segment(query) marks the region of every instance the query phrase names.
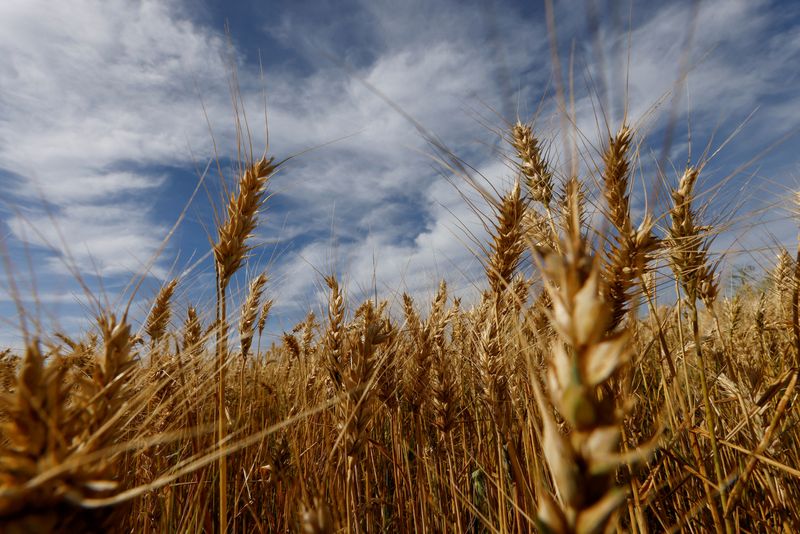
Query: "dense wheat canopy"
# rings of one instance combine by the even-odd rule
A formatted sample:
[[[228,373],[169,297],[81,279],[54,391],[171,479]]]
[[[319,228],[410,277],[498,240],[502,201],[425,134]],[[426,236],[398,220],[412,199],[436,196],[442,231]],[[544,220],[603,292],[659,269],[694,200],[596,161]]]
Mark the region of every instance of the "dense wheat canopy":
[[[512,0],[458,3],[310,2],[304,7],[277,5],[266,14],[253,5],[115,0],[107,3],[5,2],[0,8],[0,87],[0,179],[7,188],[0,205],[1,309],[0,345],[0,532],[432,532],[501,533],[800,532],[800,242],[792,132],[800,131],[799,94],[784,66],[800,56],[800,9],[776,0],[617,4],[576,0],[532,6]],[[227,35],[211,25],[228,18]]]

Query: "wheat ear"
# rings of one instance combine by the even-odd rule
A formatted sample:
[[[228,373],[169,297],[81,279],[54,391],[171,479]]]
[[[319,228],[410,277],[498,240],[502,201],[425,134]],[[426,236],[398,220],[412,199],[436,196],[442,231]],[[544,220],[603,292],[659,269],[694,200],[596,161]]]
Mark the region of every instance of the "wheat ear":
[[[541,489],[539,499],[538,522],[545,532],[561,534],[584,532],[603,532],[609,524],[612,516],[626,498],[626,492],[614,484],[616,469],[628,460],[619,452],[620,434],[620,420],[615,409],[615,400],[612,396],[600,394],[601,389],[629,360],[628,335],[625,331],[609,334],[607,326],[612,319],[610,307],[603,299],[602,277],[593,258],[587,254],[585,242],[573,234],[561,246],[564,255],[550,253],[544,259],[544,274],[547,291],[552,301],[551,324],[558,335],[551,347],[547,378],[547,398],[543,395],[537,379],[532,380],[535,395],[543,421],[543,451],[556,491],[557,499]],[[551,406],[555,407],[570,428],[568,437],[562,434],[553,416]]]
[[[243,359],[247,358],[252,344],[258,313],[263,292],[267,282],[267,276],[263,273],[251,281],[249,288],[248,294],[242,306],[239,324],[240,342],[241,354]]]
[[[217,286],[216,313],[217,336],[218,408],[218,440],[220,448],[227,434],[225,396],[225,364],[227,360],[227,313],[226,290],[232,276],[241,266],[251,248],[247,243],[256,227],[258,212],[265,200],[266,186],[270,176],[274,171],[273,159],[265,157],[248,167],[239,179],[238,192],[229,196],[225,219],[218,227],[218,238],[213,248]],[[219,525],[221,533],[227,530],[227,459],[223,454],[219,459]]]
[[[646,273],[653,253],[657,248],[659,243],[652,231],[654,223],[652,217],[647,214],[638,228],[633,228],[630,211],[629,186],[630,163],[629,154],[632,131],[624,125],[615,136],[609,139],[608,147],[603,157],[604,165],[603,177],[604,193],[607,205],[606,215],[616,230],[603,271],[606,282],[606,298],[612,309],[612,319],[608,326],[611,331],[618,326],[628,311],[628,304],[635,296],[631,290],[636,287],[636,281]]]
[[[503,300],[502,296],[511,283],[513,275],[521,260],[525,245],[523,237],[524,231],[523,219],[525,214],[525,203],[521,195],[519,182],[515,182],[513,189],[503,197],[498,208],[497,221],[494,225],[490,256],[485,268],[490,287],[494,295],[498,297],[497,302]]]
[[[178,282],[177,279],[173,279],[161,288],[155,300],[152,308],[145,324],[145,331],[150,338],[154,347],[165,334],[171,317],[171,300]]]
[[[702,300],[708,308],[712,306],[718,292],[718,285],[713,266],[709,263],[707,235],[711,228],[697,224],[697,215],[693,207],[694,189],[699,173],[699,169],[688,166],[679,181],[678,186],[671,193],[673,205],[670,211],[671,223],[666,241],[669,251],[671,267],[686,296],[691,315],[691,322],[695,351],[699,362],[700,380],[706,415],[705,420],[710,439],[715,472],[721,506],[723,511],[727,508],[724,471],[716,433],[717,420],[715,410],[711,403],[711,398],[706,371],[706,363],[700,337],[697,301]],[[733,531],[729,516],[724,516],[726,530]]]
[[[520,161],[519,168],[524,178],[531,200],[541,203],[548,211],[552,200],[553,188],[552,172],[548,168],[546,160],[543,156],[539,141],[533,133],[531,126],[518,122],[512,127],[511,138],[511,143],[515,150]]]
[[[226,212],[226,218],[218,228],[218,237],[213,249],[219,280],[225,288],[231,277],[241,266],[251,248],[247,243],[257,225],[257,218],[258,212],[265,200],[266,186],[269,178],[274,171],[273,158],[263,158],[245,170],[238,183],[238,194],[231,194],[228,200]]]

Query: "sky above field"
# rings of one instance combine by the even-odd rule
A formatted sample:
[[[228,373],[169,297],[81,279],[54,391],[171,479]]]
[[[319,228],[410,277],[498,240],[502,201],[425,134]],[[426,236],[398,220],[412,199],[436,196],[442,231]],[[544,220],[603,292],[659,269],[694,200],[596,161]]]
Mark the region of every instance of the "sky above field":
[[[190,1],[3,0],[0,4],[0,253],[4,258],[0,289],[0,345],[20,345],[20,305],[30,329],[36,324],[72,333],[84,327],[96,308],[84,289],[119,311],[131,300],[131,318],[140,320],[163,281],[179,276],[176,324],[190,301],[213,310],[213,273],[209,241],[224,180],[235,179],[236,127],[231,87],[237,87],[257,155],[263,153],[268,123],[270,154],[287,161],[274,176],[250,263],[231,286],[235,301],[249,278],[266,269],[275,306],[268,330],[271,336],[292,328],[308,308],[319,310],[321,274],[340,273],[354,302],[376,293],[393,300],[403,290],[424,300],[442,277],[467,300],[481,288],[481,250],[486,238],[482,217],[490,209],[464,177],[454,175],[426,138],[434,137],[473,169],[471,177],[487,189],[507,190],[515,177],[499,134],[511,120],[537,118],[535,128],[549,144],[557,170],[567,170],[570,137],[559,135],[564,117],[557,107],[556,87],[571,85],[578,134],[572,134],[585,167],[591,168],[596,146],[617,129],[626,113],[641,142],[637,164],[636,217],[647,207],[663,214],[656,162],[662,162],[668,185],[686,164],[709,156],[700,184],[701,198],[715,198],[706,218],[725,227],[714,244],[736,264],[767,265],[778,243],[790,246],[798,232],[786,199],[800,184],[797,151],[800,114],[800,4],[791,1],[713,0],[698,2],[606,2],[583,0],[556,1],[554,16],[561,77],[556,74],[543,3],[502,1]]]

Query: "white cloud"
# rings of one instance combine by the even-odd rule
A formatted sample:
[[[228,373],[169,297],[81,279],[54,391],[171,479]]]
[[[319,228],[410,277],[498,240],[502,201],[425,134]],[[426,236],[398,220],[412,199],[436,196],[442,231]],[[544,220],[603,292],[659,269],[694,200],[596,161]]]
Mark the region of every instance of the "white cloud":
[[[478,217],[444,178],[429,146],[413,126],[360,82],[364,78],[480,170],[493,184],[507,187],[510,173],[493,153],[499,139],[480,122],[502,126],[494,112],[531,116],[552,72],[543,20],[524,19],[514,6],[501,6],[492,14],[480,9],[460,9],[455,2],[407,3],[363,1],[360,10],[323,27],[296,14],[269,23],[269,34],[305,58],[311,71],[292,70],[291,65],[266,66],[272,152],[280,157],[315,147],[291,162],[272,181],[277,195],[270,204],[258,238],[289,249],[271,266],[278,302],[289,313],[314,301],[320,271],[344,270],[352,288],[370,289],[375,268],[379,290],[405,288],[417,296],[428,295],[439,277],[468,293],[482,272],[468,239],[487,239]],[[25,200],[45,196],[80,268],[111,275],[140,270],[158,248],[166,231],[149,199],[163,190],[166,172],[148,170],[154,166],[189,166],[192,148],[200,159],[210,154],[210,142],[198,94],[202,96],[221,145],[229,146],[233,139],[227,93],[223,40],[218,33],[188,21],[178,2],[77,1],[66,4],[16,0],[0,4],[0,53],[13,59],[0,63],[0,167],[20,178],[13,192]],[[693,144],[702,146],[720,119],[742,121],[758,104],[764,107],[750,127],[760,135],[779,117],[782,132],[800,124],[800,114],[784,68],[800,51],[800,40],[772,34],[779,18],[765,1],[717,0],[701,3],[691,57],[695,63],[689,79],[689,94],[697,137]],[[662,103],[650,117],[647,111],[675,84],[688,27],[690,2],[647,7],[636,3],[636,24],[631,32],[630,115],[635,121],[645,117],[650,131],[664,125],[671,103]],[[605,136],[603,124],[597,132],[592,104],[582,87],[587,62],[594,77],[598,73],[590,44],[576,48],[577,123],[591,143]],[[628,34],[607,25],[600,28],[605,57],[626,64]],[[60,244],[47,215],[27,209],[25,216],[45,237],[24,231],[34,244]],[[558,13],[561,42],[583,37],[583,21],[567,13],[574,3],[566,2]],[[249,111],[260,112],[257,72],[239,72]],[[550,138],[558,122],[553,99],[546,99],[539,126]],[[354,78],[319,52],[324,50],[353,63]],[[682,115],[673,152],[679,162],[686,147]],[[24,219],[15,215],[7,222],[16,237],[23,235]],[[60,261],[52,258],[44,265],[57,270]],[[609,85],[620,93],[623,83],[618,79]],[[498,36],[493,44],[485,39],[491,30]],[[164,262],[156,266],[155,274],[164,275]],[[558,137],[552,148],[562,151]]]
[[[457,277],[465,286],[481,272],[455,221],[457,216],[469,220],[479,240],[487,237],[460,198],[443,210],[435,201],[442,196],[443,183],[414,150],[426,150],[424,141],[403,119],[363,88],[357,80],[342,81],[325,68],[300,81],[287,78],[278,84],[272,114],[276,135],[286,134],[311,145],[366,129],[361,133],[303,158],[300,165],[286,174],[297,181],[284,192],[297,201],[298,231],[330,226],[331,205],[336,204],[334,219],[338,234],[353,239],[335,250],[349,278],[369,286],[376,269],[379,289],[404,287],[427,293],[437,276]],[[493,138],[464,111],[485,102],[499,110],[504,106],[498,85],[496,57],[483,39],[484,29],[468,11],[415,6],[398,12],[381,2],[366,4],[374,34],[379,34],[374,61],[356,71],[457,151],[485,166],[491,159],[490,150],[469,141],[493,144]],[[778,21],[765,2],[718,1],[701,4],[690,57],[689,95],[695,135],[693,152],[696,156],[716,127],[727,124],[719,135],[725,136],[758,105],[765,109],[750,125],[756,133],[769,123],[771,113],[788,103],[774,100],[775,80],[784,71],[787,58],[797,55],[797,45],[770,35]],[[689,2],[662,6],[647,12],[628,35],[624,28],[618,35],[602,28],[606,57],[616,51],[624,67],[630,37],[629,118],[645,125],[644,134],[663,127],[673,105],[668,100],[654,108],[660,98],[675,88],[692,13]],[[542,25],[513,24],[513,13],[500,23],[512,73],[538,69],[547,73],[550,67]],[[330,268],[329,242],[314,240],[283,262],[283,293],[289,303],[308,291],[317,269]],[[579,128],[591,143],[606,136],[602,122],[598,133],[592,103],[579,86],[576,108]],[[685,137],[685,98],[672,151],[679,162],[688,147]],[[425,223],[401,226],[412,235],[402,236],[391,222],[401,210]],[[305,35],[298,21],[283,21],[282,36],[291,43],[289,35]],[[528,88],[521,96],[522,109],[535,109],[538,87]],[[547,133],[554,123],[553,100],[546,100],[542,126]],[[585,80],[580,73],[591,57],[576,59],[577,80]],[[498,179],[509,173],[497,164],[487,175]],[[800,124],[800,116],[793,114],[782,126],[783,130]],[[567,23],[560,30],[584,31]],[[648,165],[652,155],[645,150],[642,163]],[[739,159],[740,164],[756,154],[755,150]],[[569,31],[561,34],[562,41],[573,38]],[[556,138],[554,149],[559,152],[562,144]],[[515,41],[529,46],[508,46]]]
[[[151,222],[147,207],[143,204],[118,201],[113,205],[87,204],[74,203],[62,207],[51,217],[43,217],[32,222],[19,214],[7,221],[13,233],[20,236],[26,235],[30,243],[52,249],[67,249],[69,258],[55,256],[47,258],[48,271],[69,274],[69,267],[76,267],[81,271],[107,276],[142,272],[152,262],[153,256],[161,244],[162,236],[166,235],[166,229]],[[164,271],[156,265],[153,271],[154,276],[164,276]]]
[[[191,163],[190,147],[205,157],[211,145],[198,92],[210,91],[212,118],[219,118],[225,94],[225,66],[220,54],[224,47],[221,37],[187,21],[173,3],[152,1],[66,2],[10,0],[0,4],[0,55],[4,58],[0,72],[0,168],[15,177],[8,180],[8,192],[29,206],[25,218],[36,230],[24,232],[30,237],[42,232],[58,252],[68,248],[81,271],[94,271],[93,257],[102,275],[137,271],[157,249],[166,233],[162,225],[154,223],[149,195],[157,195],[164,178],[162,171],[152,172],[148,167]],[[15,217],[8,223],[16,238],[22,237],[23,218]],[[29,205],[42,199],[48,204],[53,217]],[[53,223],[58,225],[67,242],[55,239]],[[61,264],[56,256],[45,264],[51,267]],[[44,245],[44,240],[33,237],[33,244]]]

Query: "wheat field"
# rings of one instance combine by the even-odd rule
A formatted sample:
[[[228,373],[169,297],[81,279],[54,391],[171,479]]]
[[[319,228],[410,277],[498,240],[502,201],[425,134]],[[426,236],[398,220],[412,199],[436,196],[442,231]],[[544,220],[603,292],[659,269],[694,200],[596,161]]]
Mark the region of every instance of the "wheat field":
[[[481,297],[470,306],[450,296],[444,279],[429,304],[400,293],[393,299],[354,302],[335,273],[320,277],[328,295],[326,309],[311,312],[278,342],[259,350],[273,301],[265,289],[269,272],[254,274],[239,309],[230,310],[229,281],[250,260],[250,241],[279,163],[270,157],[246,159],[219,217],[211,251],[217,279],[214,310],[176,308],[172,300],[180,278],[163,284],[142,327],[136,330],[124,311],[105,309],[82,338],[39,332],[21,355],[7,350],[2,357],[0,523],[4,532],[532,532],[796,532],[800,527],[800,432],[796,407],[800,346],[800,263],[786,250],[778,249],[775,264],[757,283],[745,283],[726,295],[719,288],[720,263],[708,248],[716,229],[701,218],[705,208],[694,192],[705,163],[701,160],[672,178],[667,210],[633,218],[630,198],[638,133],[625,124],[606,140],[595,176],[564,176],[542,150],[543,143],[531,125],[519,122],[506,128],[507,154],[517,181],[493,200],[491,239],[484,248],[485,283]],[[594,202],[605,223],[589,225],[587,193],[590,181],[600,184]]]

